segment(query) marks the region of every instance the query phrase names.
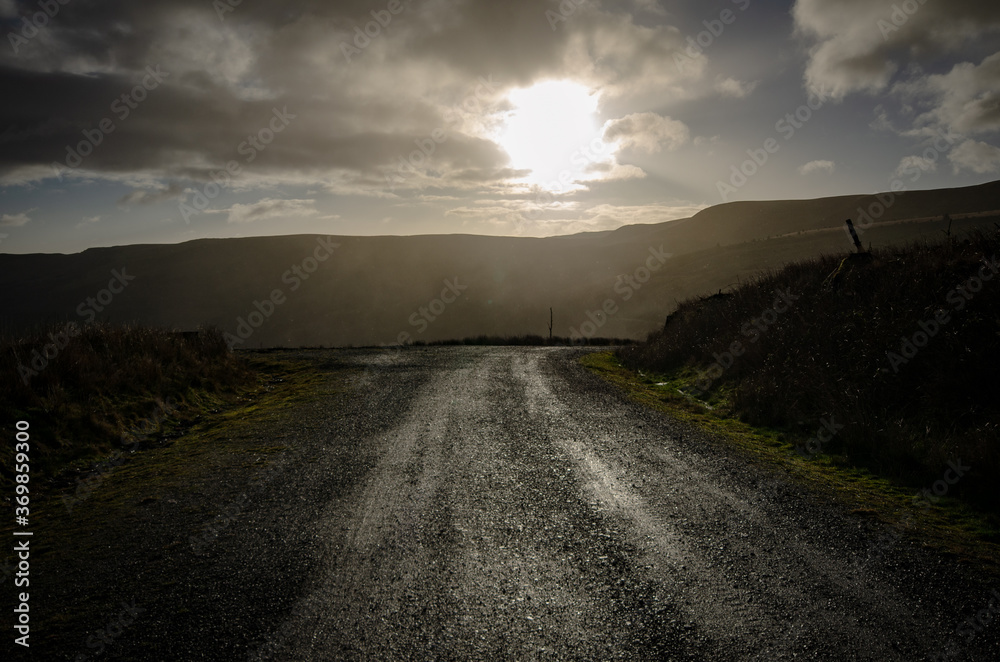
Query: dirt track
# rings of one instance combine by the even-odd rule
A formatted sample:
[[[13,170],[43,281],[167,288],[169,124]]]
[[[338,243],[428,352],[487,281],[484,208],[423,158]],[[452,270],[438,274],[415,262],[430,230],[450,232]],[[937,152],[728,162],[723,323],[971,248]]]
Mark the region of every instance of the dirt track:
[[[990,606],[990,591],[952,562],[903,542],[884,547],[877,542],[883,526],[844,512],[658,413],[643,410],[579,367],[575,349],[439,348],[401,351],[326,351],[290,353],[354,365],[349,392],[331,391],[254,431],[262,440],[287,446],[265,469],[233,470],[197,492],[172,495],[177,505],[148,505],[127,527],[104,533],[120,551],[79,563],[87,578],[76,577],[44,599],[59,600],[60,590],[78,598],[92,582],[115,582],[102,605],[132,596],[147,609],[98,659],[136,660],[243,659],[301,660],[416,659],[931,660],[953,640],[962,650],[954,659],[1000,660],[996,621],[973,635],[955,633],[963,620]],[[187,543],[212,512],[222,512],[236,498],[239,506],[215,540],[194,549]],[[185,504],[210,503],[208,511],[186,515]],[[107,614],[95,608],[94,628],[107,621]]]

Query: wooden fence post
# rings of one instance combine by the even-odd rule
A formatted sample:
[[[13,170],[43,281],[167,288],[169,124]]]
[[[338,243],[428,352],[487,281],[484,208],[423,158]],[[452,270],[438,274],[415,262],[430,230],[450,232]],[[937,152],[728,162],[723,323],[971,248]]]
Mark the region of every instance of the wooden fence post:
[[[858,253],[864,252],[863,246],[857,234],[851,219],[847,219],[846,224],[849,231],[851,237],[856,248]]]

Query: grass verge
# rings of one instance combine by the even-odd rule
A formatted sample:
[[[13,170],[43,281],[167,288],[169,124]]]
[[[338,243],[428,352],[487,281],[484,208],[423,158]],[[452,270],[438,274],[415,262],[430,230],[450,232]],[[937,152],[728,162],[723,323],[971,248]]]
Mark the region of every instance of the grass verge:
[[[753,463],[780,471],[794,481],[837,500],[856,516],[875,518],[888,524],[894,533],[976,565],[993,577],[1000,577],[1000,526],[993,515],[976,510],[956,499],[943,497],[933,504],[922,500],[915,506],[918,490],[852,465],[842,456],[820,453],[806,457],[795,450],[808,440],[805,436],[771,428],[751,425],[735,417],[725,389],[714,390],[707,402],[685,394],[692,392],[698,375],[694,370],[684,369],[666,373],[635,371],[623,365],[613,353],[585,354],[579,361],[590,371],[620,388],[634,401],[667,414],[736,448]]]
[[[616,354],[632,369],[667,374],[677,370],[697,370],[699,378],[688,391],[700,399],[718,392],[742,421],[811,436],[826,421],[837,421],[836,434],[811,441],[811,449],[846,456],[852,465],[917,489],[936,486],[936,496],[957,497],[979,509],[1000,516],[1000,381],[996,380],[1000,367],[1000,233],[978,233],[948,242],[884,248],[869,253],[822,257],[787,265],[777,272],[760,274],[731,291],[684,301],[644,343],[620,349]],[[966,467],[948,474],[950,465]]]
[[[265,469],[287,448],[276,428],[303,405],[344,389],[334,367],[321,371],[306,363],[253,355],[242,358],[255,377],[241,392],[177,433],[169,442],[145,449],[89,475],[85,490],[57,479],[36,485],[32,495],[31,514],[33,574],[38,567],[38,591],[50,596],[56,590],[59,600],[41,603],[36,615],[41,646],[51,637],[63,641],[79,640],[82,651],[90,633],[86,629],[96,605],[118,605],[121,587],[107,580],[108,569],[131,563],[149,576],[149,591],[157,591],[158,582],[172,582],[169,570],[179,557],[185,563],[196,562],[195,543],[200,541],[207,547],[214,543],[216,532],[225,531],[250,503],[245,496],[264,485]],[[147,550],[143,556],[132,561],[122,560],[137,549]],[[6,553],[0,559],[5,568],[12,568],[14,559]],[[161,522],[151,530],[159,537],[149,538],[150,521]]]
[[[0,426],[8,439],[15,421],[26,421],[30,426],[32,480],[58,480],[62,474],[84,471],[98,462],[114,461],[138,451],[167,442],[204,417],[239,400],[248,389],[252,389],[257,376],[247,363],[228,350],[220,332],[210,329],[186,335],[151,327],[99,324],[80,326],[68,323],[0,340],[0,409]],[[10,489],[12,475],[7,465],[0,469],[0,488]]]
[[[284,450],[285,446],[273,440],[262,442],[257,434],[262,426],[318,395],[318,385],[325,377],[305,364],[253,357],[248,363],[257,378],[232,400],[217,403],[217,407],[188,426],[174,430],[175,436],[161,444],[130,454],[118,462],[97,461],[87,473],[69,467],[49,481],[38,486],[32,500],[32,528],[36,527],[44,541],[38,551],[69,555],[81,553],[80,542],[88,539],[107,522],[121,521],[132,517],[138,504],[157,502],[167,494],[197,494],[196,486],[238,465],[250,467],[267,463],[271,455]],[[71,481],[76,473],[82,473],[83,480]]]

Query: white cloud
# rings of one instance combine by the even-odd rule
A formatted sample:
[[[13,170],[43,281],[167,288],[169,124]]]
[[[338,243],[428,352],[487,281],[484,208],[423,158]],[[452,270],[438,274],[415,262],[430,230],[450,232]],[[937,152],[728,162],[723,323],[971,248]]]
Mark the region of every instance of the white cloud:
[[[689,95],[684,82],[692,77],[700,78],[705,62],[703,57],[691,58],[684,55],[685,44],[680,31],[672,25],[649,26],[636,24],[634,16],[603,11],[580,11],[570,19],[566,42],[562,45],[560,68],[565,76],[584,80],[595,87],[600,87],[607,97],[623,97],[656,92],[682,98]],[[675,57],[690,63],[691,66],[678,67]],[[527,10],[532,13],[538,11],[532,2]]]
[[[605,204],[597,205],[587,210],[590,215],[588,221],[595,223],[602,223],[613,222],[616,228],[625,225],[658,223],[690,217],[708,206],[703,204],[680,203],[673,205],[654,204],[648,205],[625,206]]]
[[[983,142],[967,140],[949,152],[948,158],[952,163],[956,174],[963,170],[969,170],[979,174],[991,173],[1000,171],[1000,147]]]
[[[100,221],[102,217],[99,214],[94,216],[88,216],[83,218],[75,227],[78,229],[82,228],[86,228],[92,226]]]
[[[142,205],[152,204],[181,197],[184,192],[181,186],[175,183],[171,183],[170,185],[153,190],[143,189],[135,190],[125,195],[119,199],[119,205],[139,204]]]
[[[918,124],[960,133],[988,133],[1000,129],[1000,51],[986,58],[978,65],[968,62],[957,63],[948,73],[932,75],[897,85],[895,89],[906,98],[916,101],[926,99],[930,101],[931,109],[918,118]]]
[[[738,98],[744,98],[750,95],[757,86],[758,81],[744,82],[733,78],[719,76],[716,80],[715,90],[723,96]]]
[[[265,220],[280,219],[286,219],[290,217],[300,217],[315,216],[320,213],[315,207],[315,200],[309,199],[286,199],[264,198],[254,203],[246,204],[237,203],[226,209],[210,210],[205,213],[223,213],[228,214],[227,223],[247,223]]]
[[[922,156],[911,155],[902,158],[894,173],[895,178],[901,178],[909,173],[914,174],[918,172],[935,172],[937,168],[936,160]]]
[[[597,162],[589,164],[584,171],[585,174],[577,181],[581,183],[596,181],[606,182],[633,179],[644,179],[647,175],[640,167],[630,164],[621,164],[616,161],[613,162]]]
[[[15,186],[32,187],[45,179],[57,177],[58,173],[51,165],[26,165],[16,166],[0,174],[0,186],[4,187],[9,186]]]
[[[813,160],[799,167],[798,172],[802,175],[807,175],[816,172],[825,172],[828,174],[832,174],[835,170],[835,162],[828,160]]]
[[[603,136],[606,141],[618,143],[620,149],[630,148],[649,153],[659,152],[664,148],[670,151],[678,148],[690,140],[690,129],[682,122],[650,112],[631,114],[619,119],[609,121],[605,123]]]
[[[3,214],[0,218],[0,227],[20,227],[25,225],[31,221],[29,214],[36,211],[37,207],[26,211],[15,214]]]
[[[446,215],[462,219],[462,225],[477,233],[523,236],[552,236],[594,231],[614,230],[625,225],[659,223],[690,217],[707,206],[678,201],[675,205],[657,204],[629,206],[602,204],[581,210],[576,202],[556,203],[546,206],[542,215],[526,213],[534,206],[523,200],[478,200],[475,205],[455,208],[448,211]]]

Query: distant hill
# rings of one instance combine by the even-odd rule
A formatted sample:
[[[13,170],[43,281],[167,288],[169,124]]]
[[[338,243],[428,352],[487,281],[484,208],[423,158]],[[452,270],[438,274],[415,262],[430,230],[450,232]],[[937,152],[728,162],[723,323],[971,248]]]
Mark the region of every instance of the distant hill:
[[[761,270],[778,268],[793,260],[852,250],[842,223],[882,200],[866,195],[797,201],[727,203],[706,209],[689,219],[553,238],[523,238],[456,235],[337,237],[327,240],[340,244],[326,260],[317,260],[323,239],[309,235],[199,240],[176,244],[92,248],[78,254],[0,255],[0,307],[3,330],[14,331],[48,321],[136,321],[187,330],[210,324],[235,335],[241,319],[260,324],[239,347],[394,343],[403,334],[424,341],[479,335],[548,334],[549,307],[554,308],[554,334],[568,336],[576,332],[639,338],[658,327],[680,299],[723,289]],[[942,234],[945,214],[952,215],[954,233],[1000,221],[1000,181],[974,187],[900,193],[861,238],[877,247]]]

